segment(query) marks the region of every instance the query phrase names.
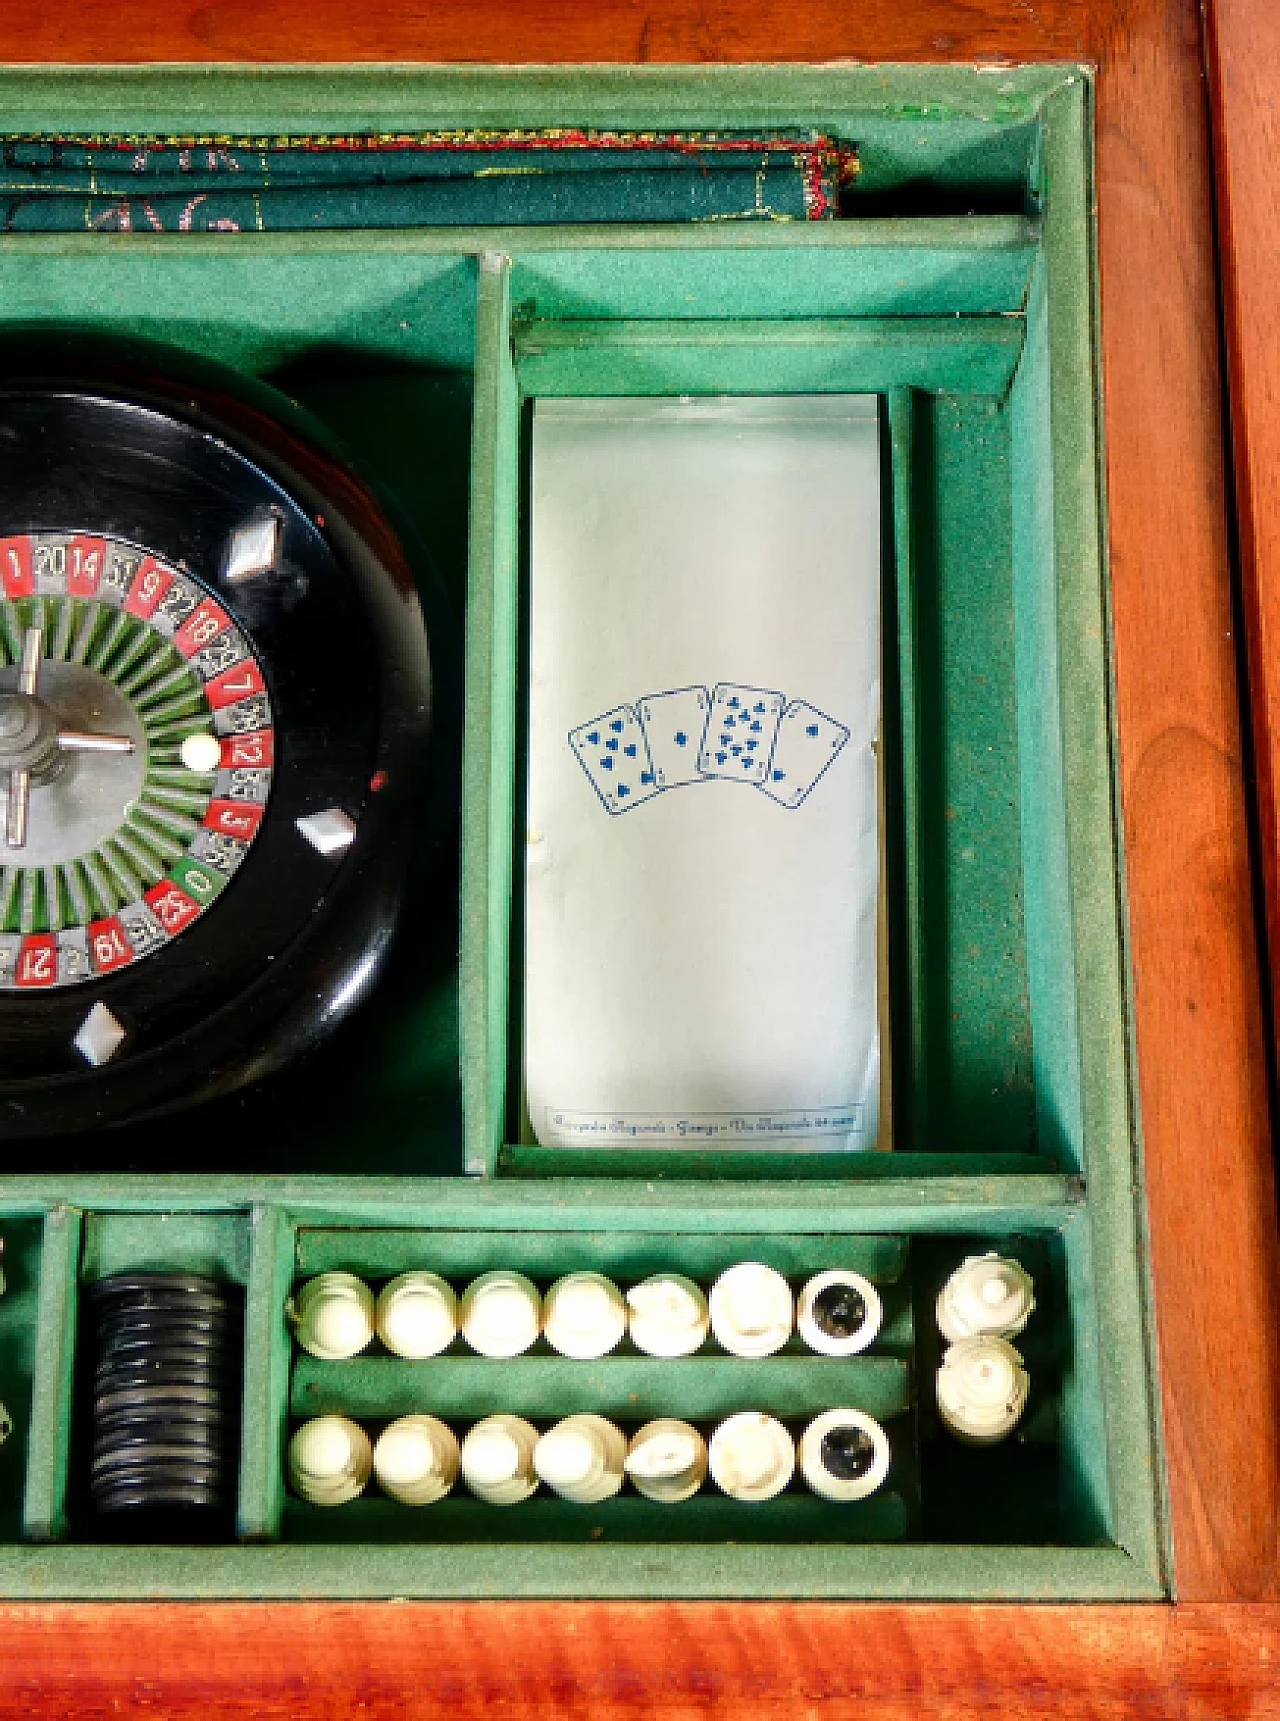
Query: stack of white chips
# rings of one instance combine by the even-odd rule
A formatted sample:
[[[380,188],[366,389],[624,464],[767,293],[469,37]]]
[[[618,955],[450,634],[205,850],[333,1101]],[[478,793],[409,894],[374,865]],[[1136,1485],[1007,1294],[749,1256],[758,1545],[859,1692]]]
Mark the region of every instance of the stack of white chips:
[[[418,1361],[443,1353],[460,1331],[472,1350],[498,1360],[524,1353],[542,1332],[553,1349],[568,1357],[590,1361],[615,1349],[628,1331],[638,1351],[671,1359],[694,1354],[712,1331],[724,1351],[749,1359],[772,1355],[785,1345],[795,1327],[809,1348],[830,1355],[853,1355],[874,1341],[882,1320],[881,1300],[870,1280],[849,1269],[832,1269],[807,1281],[797,1303],[783,1274],[761,1263],[744,1261],[722,1272],[707,1297],[696,1283],[678,1272],[652,1275],[623,1294],[615,1282],[596,1272],[576,1271],[557,1280],[543,1298],[528,1277],[516,1271],[489,1271],[472,1282],[460,1301],[445,1279],[424,1269],[406,1272],[388,1282],[375,1302],[367,1284],[349,1272],[328,1271],[306,1283],[288,1308],[300,1346],[324,1360],[348,1359],[366,1348],[376,1331],[389,1352]],[[987,1330],[1006,1336],[1019,1330],[1031,1308],[1030,1282],[1015,1263],[995,1263],[1026,1281],[1026,1293],[989,1272],[980,1291],[961,1275],[996,1257],[970,1261],[939,1298],[939,1321],[947,1337],[956,1339]],[[975,1325],[974,1306],[982,1313],[998,1285],[1004,1320],[1006,1301],[1023,1309],[1019,1324],[994,1327]]]
[[[830,1501],[845,1502],[863,1499],[878,1489],[888,1476],[891,1460],[890,1442],[884,1430],[875,1419],[857,1409],[832,1409],[816,1417],[803,1432],[799,1449],[802,1474],[812,1491]]]
[[[628,1475],[639,1494],[662,1505],[684,1502],[698,1491],[708,1475],[730,1498],[747,1503],[770,1500],[788,1486],[796,1468],[797,1448],[786,1428],[766,1412],[746,1411],[729,1416],[714,1431],[709,1446],[694,1426],[677,1418],[658,1418],[642,1426],[629,1441],[615,1422],[594,1413],[577,1413],[561,1420],[543,1434],[520,1416],[499,1413],[475,1424],[461,1443],[448,1425],[427,1414],[406,1415],[387,1425],[373,1448],[363,1428],[344,1416],[326,1415],[302,1424],[289,1445],[289,1473],[295,1492],[314,1505],[341,1505],[361,1494],[372,1472],[384,1494],[409,1507],[431,1505],[449,1493],[459,1475],[476,1498],[494,1505],[515,1505],[533,1495],[540,1481],[572,1504],[593,1505],[617,1495]],[[805,1430],[798,1447],[801,1472],[812,1491],[834,1502],[862,1499],[880,1487],[889,1473],[891,1455],[887,1434],[873,1418],[855,1409],[834,1409],[816,1417]]]
[[[375,1306],[371,1291],[363,1281],[351,1273],[334,1271],[321,1274],[305,1283],[287,1308],[299,1345],[312,1355],[325,1360],[345,1360],[364,1350],[372,1340],[375,1327]]]
[[[992,1336],[1011,1339],[1021,1333],[1035,1307],[1033,1280],[1020,1263],[993,1253],[967,1258],[951,1276],[937,1298],[936,1315],[941,1334],[951,1343],[978,1336]]]
[[[737,1500],[755,1502],[771,1499],[788,1485],[794,1472],[796,1453],[792,1437],[780,1422],[765,1413],[747,1411],[730,1416],[716,1428],[709,1445],[708,1460],[711,1477],[722,1491]]]
[[[1022,1332],[1035,1306],[1032,1278],[1018,1262],[992,1253],[967,1258],[951,1276],[938,1297],[936,1311],[940,1332],[949,1342],[936,1376],[937,1405],[943,1422],[959,1440],[972,1445],[993,1445],[1011,1434],[1024,1412],[1030,1383],[1021,1355],[1008,1340]]]
[[[791,1335],[794,1322],[794,1299],[786,1279],[776,1270],[762,1263],[749,1262],[736,1265],[720,1275],[710,1291],[709,1312],[712,1331],[724,1350],[740,1357],[761,1358],[782,1349]]]
[[[373,1449],[373,1472],[383,1492],[403,1504],[416,1506],[432,1504],[450,1491],[458,1475],[460,1452],[459,1443],[452,1430],[436,1418],[424,1413],[399,1418],[384,1429]]]
[[[538,1337],[542,1324],[542,1300],[536,1287],[525,1275],[512,1271],[494,1271],[482,1275],[469,1285],[462,1299],[461,1326],[464,1339],[474,1351],[489,1358],[504,1359],[521,1354],[529,1349]]]
[[[496,1414],[474,1425],[465,1437],[460,1447],[460,1468],[463,1481],[477,1498],[494,1505],[515,1505],[536,1491],[538,1479],[533,1460],[539,1437],[536,1429],[524,1419],[510,1414]]]
[[[660,1418],[643,1425],[632,1438],[625,1461],[625,1469],[638,1492],[649,1499],[662,1504],[674,1504],[688,1499],[700,1489],[707,1472],[707,1447],[702,1435],[691,1424],[675,1418]]]
[[[582,1271],[569,1274],[556,1281],[548,1290],[543,1308],[543,1331],[549,1345],[565,1357],[581,1360],[592,1360],[606,1355],[620,1343],[627,1329],[627,1305],[617,1285],[598,1273]]]
[[[821,1354],[850,1357],[864,1350],[877,1338],[883,1319],[883,1305],[875,1286],[864,1276],[850,1269],[833,1269],[814,1276],[802,1288],[798,1302],[797,1328],[807,1347]]]
[[[992,1445],[1008,1436],[1021,1418],[1029,1392],[1029,1379],[1019,1352],[1003,1338],[981,1336],[963,1340],[947,1349],[937,1374],[936,1384],[938,1408],[944,1422],[957,1438],[971,1445]]]
[[[704,1343],[710,1328],[707,1300],[700,1288],[691,1280],[679,1274],[661,1274],[650,1277],[629,1289],[626,1300],[630,1311],[630,1336],[637,1349],[651,1356],[675,1358],[693,1354]]]
[[[458,1329],[457,1298],[452,1288],[436,1274],[420,1270],[406,1273],[391,1280],[383,1289],[377,1301],[376,1324],[378,1335],[388,1350],[402,1358],[420,1360],[440,1355],[452,1342]]]
[[[290,1478],[295,1491],[304,1499],[315,1505],[336,1505],[348,1502],[363,1492],[371,1474],[373,1455],[368,1435],[357,1423],[341,1415],[325,1415],[301,1424],[291,1440],[288,1453]]]
[[[599,1415],[584,1413],[573,1415],[557,1423],[538,1440],[534,1453],[534,1465],[540,1479],[567,1501],[577,1504],[593,1504],[614,1496],[622,1487],[628,1441],[614,1423]]]

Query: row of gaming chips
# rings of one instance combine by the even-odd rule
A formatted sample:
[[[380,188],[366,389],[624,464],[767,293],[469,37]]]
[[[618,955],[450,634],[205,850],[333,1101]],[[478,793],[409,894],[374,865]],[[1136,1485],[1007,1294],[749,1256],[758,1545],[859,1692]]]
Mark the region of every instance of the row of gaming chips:
[[[313,1505],[341,1505],[359,1496],[373,1477],[384,1494],[405,1505],[426,1506],[444,1498],[459,1479],[476,1499],[499,1506],[520,1504],[543,1485],[572,1504],[593,1505],[615,1496],[628,1480],[642,1496],[662,1504],[677,1504],[695,1495],[709,1476],[719,1491],[740,1502],[761,1502],[777,1496],[792,1483],[797,1466],[809,1490],[832,1502],[853,1502],[874,1493],[888,1476],[893,1461],[888,1436],[875,1418],[853,1408],[832,1408],[809,1422],[797,1441],[779,1419],[759,1411],[741,1411],[719,1422],[707,1440],[690,1422],[664,1417],[644,1424],[630,1438],[610,1419],[591,1413],[571,1414],[543,1432],[521,1416],[503,1413],[475,1422],[461,1439],[445,1422],[427,1413],[404,1416],[387,1425],[373,1442],[360,1424],[342,1415],[324,1415],[303,1423],[292,1436],[288,1454],[290,1483],[296,1494]]]
[[[781,1272],[761,1262],[742,1262],[721,1273],[706,1292],[690,1278],[673,1272],[654,1275],[625,1290],[599,1272],[574,1271],[554,1281],[544,1295],[528,1276],[515,1271],[488,1271],[467,1285],[461,1296],[439,1275],[424,1270],[402,1274],[385,1285],[376,1299],[367,1284],[352,1273],[328,1271],[303,1284],[288,1309],[299,1346],[319,1358],[338,1361],[361,1353],[377,1336],[391,1353],[416,1360],[437,1356],[460,1336],[473,1352],[499,1360],[524,1353],[541,1337],[561,1356],[587,1360],[607,1355],[627,1338],[643,1354],[671,1358],[692,1355],[712,1336],[727,1354],[756,1359],[777,1353],[797,1331],[807,1348],[826,1355],[851,1356],[871,1346],[880,1331],[884,1308],[875,1286],[861,1273],[840,1267],[809,1278],[796,1293]]]

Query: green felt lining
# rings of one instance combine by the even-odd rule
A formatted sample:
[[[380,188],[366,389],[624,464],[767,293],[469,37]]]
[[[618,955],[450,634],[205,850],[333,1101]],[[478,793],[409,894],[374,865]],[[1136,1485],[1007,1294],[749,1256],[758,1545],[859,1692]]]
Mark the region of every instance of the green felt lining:
[[[903,1497],[887,1485],[868,1499],[834,1506],[794,1487],[768,1502],[746,1504],[713,1494],[701,1494],[677,1507],[656,1505],[629,1492],[586,1509],[542,1494],[511,1508],[496,1508],[462,1496],[450,1496],[428,1510],[412,1510],[369,1496],[338,1509],[313,1508],[290,1498],[283,1521],[286,1538],[299,1544],[434,1543],[444,1546],[483,1543],[499,1535],[509,1544],[638,1544],[654,1547],[678,1539],[682,1544],[845,1545],[898,1542],[907,1534],[908,1512]]]
[[[601,1598],[881,1599],[995,1601],[1158,1601],[1166,1597],[1160,1578],[1120,1549],[966,1544],[921,1548],[897,1541],[845,1546],[835,1542],[647,1542],[638,1546],[593,1539],[584,1544],[502,1539],[505,1516],[482,1541],[414,1545],[392,1539],[342,1545],[314,1540],[251,1548],[159,1546],[145,1547],[0,1545],[0,1592],[31,1600],[266,1599],[370,1598],[505,1599],[514,1596]],[[310,1517],[311,1534],[337,1535]]]
[[[894,1490],[868,1511],[820,1524],[813,1501],[791,1494],[756,1521],[710,1492],[684,1520],[655,1519],[632,1497],[607,1514],[600,1533],[620,1549],[646,1547],[643,1570],[524,1559],[487,1578],[483,1555],[502,1559],[493,1510],[457,1498],[440,1519],[371,1499],[349,1518],[304,1508],[283,1494],[283,1456],[290,1370],[294,1415],[340,1407],[378,1425],[392,1414],[427,1407],[463,1420],[496,1407],[526,1408],[544,1423],[580,1404],[612,1412],[624,1425],[672,1408],[709,1421],[748,1402],[775,1409],[795,1425],[834,1400],[861,1404],[886,1418],[907,1479],[912,1469],[897,1414],[909,1403],[898,1278],[908,1235],[930,1235],[949,1261],[960,1245],[945,1243],[961,1218],[992,1246],[1010,1248],[1034,1210],[938,1200],[949,1192],[926,1180],[893,1215],[894,1230],[840,1232],[832,1209],[857,1214],[873,1191],[855,1186],[771,1186],[773,1209],[759,1187],[704,1185],[705,1205],[691,1208],[694,1187],[519,1186],[451,1183],[386,1185],[335,1182],[333,1195],[348,1187],[362,1218],[358,1229],[335,1228],[323,1205],[308,1209],[309,1180],[277,1181],[272,1192],[290,1200],[210,1211],[202,1206],[201,1180],[171,1179],[151,1196],[169,1206],[147,1213],[108,1177],[97,1184],[112,1205],[89,1207],[86,1269],[132,1263],[221,1267],[249,1278],[240,1528],[243,1543],[297,1539],[283,1566],[279,1548],[245,1545],[227,1566],[228,1551],[208,1550],[203,1567],[167,1549],[134,1570],[135,1583],[181,1594],[266,1594],[294,1582],[305,1593],[396,1593],[439,1586],[441,1593],[575,1593],[597,1578],[612,1593],[648,1593],[656,1571],[667,1593],[764,1593],[764,1570],[774,1571],[778,1593],[875,1594],[895,1581],[867,1555],[910,1530]],[[430,1260],[459,1278],[498,1257],[507,1241],[541,1275],[595,1261],[619,1273],[667,1260],[709,1276],[733,1258],[765,1257],[797,1277],[837,1260],[858,1261],[886,1281],[888,1321],[872,1353],[843,1363],[790,1349],[759,1364],[717,1355],[666,1363],[622,1353],[589,1365],[536,1353],[507,1366],[456,1353],[421,1365],[373,1354],[344,1364],[321,1364],[292,1351],[283,1317],[285,1292],[298,1276],[338,1264],[355,1265],[375,1280]],[[115,1593],[116,1555],[104,1546],[85,1547],[63,1518],[37,1518],[37,1487],[65,1492],[65,1451],[60,1474],[30,1472],[27,1533],[66,1541],[41,1567],[16,1566],[0,1547],[0,1583],[19,1582],[25,1593]],[[53,1209],[44,1240],[40,1348],[51,1379],[70,1361],[66,1340],[80,1256],[64,1207]],[[1083,1574],[1094,1593],[1145,1592],[1137,1567],[1075,1567],[1060,1548],[1029,1569],[1041,1593],[1068,1593]],[[513,1549],[596,1547],[591,1524],[549,1500],[519,1524]],[[945,1593],[956,1581],[955,1546],[906,1541],[900,1570],[912,1593]],[[1058,1179],[1044,1178],[1046,1238],[1082,1231],[1085,1210]],[[708,1591],[710,1568],[652,1563],[649,1556],[675,1536],[681,1548],[716,1547],[725,1559]],[[1072,1347],[1085,1355],[1079,1375],[1092,1390],[1087,1287],[1075,1286]],[[778,1236],[773,1216],[803,1201],[805,1216],[795,1236]],[[326,1574],[303,1554],[306,1547],[341,1546],[342,1560]],[[792,1559],[799,1534],[815,1561],[804,1578]],[[664,1236],[662,1226],[697,1214],[697,1231]],[[1017,1562],[991,1593],[1018,1593]],[[467,1559],[441,1567],[441,1552],[466,1547]],[[95,1185],[82,1179],[72,1193],[90,1204]],[[224,1187],[223,1196],[248,1197],[248,1187]],[[383,1541],[404,1548],[398,1564]]]
[[[852,1268],[879,1283],[896,1280],[905,1268],[906,1246],[903,1237],[847,1234],[801,1235],[687,1231],[677,1234],[625,1231],[558,1230],[554,1231],[419,1230],[299,1230],[297,1242],[299,1280],[333,1268],[350,1271],[376,1280],[414,1269],[429,1269],[461,1285],[476,1274],[502,1268],[518,1270],[543,1285],[569,1270],[602,1272],[627,1281],[660,1272],[678,1272],[706,1284],[736,1262],[747,1259],[763,1262],[793,1280],[836,1267]]]
[[[882,1419],[903,1413],[910,1407],[907,1364],[899,1358],[867,1355],[845,1359],[798,1355],[751,1359],[700,1353],[696,1357],[672,1360],[619,1353],[587,1363],[547,1354],[520,1356],[496,1366],[491,1359],[453,1354],[417,1363],[386,1356],[327,1363],[300,1354],[295,1364],[289,1407],[295,1418],[340,1412],[359,1418],[391,1418],[425,1409],[445,1419],[477,1419],[503,1410],[541,1420],[588,1411],[636,1424],[660,1416],[677,1416],[697,1422],[714,1421],[743,1409],[760,1409],[781,1417],[809,1417],[845,1403]]]
[[[249,1211],[250,1247],[245,1332],[241,1460],[237,1507],[237,1534],[243,1542],[270,1541],[279,1537],[284,1501],[282,1458],[286,1435],[292,1339],[286,1323],[286,1306],[293,1277],[296,1234],[288,1216],[280,1207],[258,1203]]]
[[[31,1403],[31,1421],[23,1502],[23,1534],[32,1541],[54,1540],[65,1534],[76,1336],[77,1299],[76,1292],[83,1227],[82,1215],[76,1208],[60,1205],[52,1207],[44,1217],[35,1334],[35,1366]]]
[[[266,235],[0,235],[0,323],[138,332],[240,365],[318,403],[429,532],[439,514],[449,583],[462,587],[463,482],[435,470],[471,434],[461,970],[435,951],[429,1003],[394,1040],[390,1081],[348,1053],[349,1090],[301,1120],[287,1146],[262,1144],[279,1176],[229,1169],[196,1124],[188,1148],[206,1176],[137,1175],[127,1140],[96,1175],[37,1174],[0,1179],[0,1230],[25,1276],[0,1311],[0,1350],[19,1385],[0,1397],[26,1411],[0,1462],[25,1468],[21,1545],[0,1532],[0,1592],[21,1596],[598,1595],[1157,1598],[1166,1588],[1142,1275],[1138,1127],[1125,1033],[1121,874],[1108,699],[1087,77],[1079,68],[759,67],[537,70],[383,68],[0,70],[3,129],[345,129],[497,123],[819,124],[857,141],[863,163],[850,220],[831,224]],[[886,396],[889,635],[900,715],[890,799],[901,868],[893,903],[895,1130],[906,1153],[844,1157],[556,1154],[513,1139],[511,1036],[522,400],[535,391],[765,387],[872,388]],[[893,1277],[909,1239],[917,1351],[930,1304],[919,1264],[971,1245],[1046,1250],[1045,1330],[1027,1337],[1039,1380],[1053,1385],[1019,1442],[966,1471],[993,1492],[995,1543],[922,1539],[912,1457],[893,1423],[902,1484],[844,1519],[797,1493],[756,1519],[709,1494],[681,1529],[630,1495],[597,1521],[544,1498],[511,1516],[456,1499],[418,1513],[375,1499],[325,1514],[286,1498],[282,1472],[291,1393],[305,1393],[310,1363],[294,1365],[283,1300],[299,1274],[349,1264],[375,1278],[444,1259],[458,1276],[500,1264],[621,1271],[690,1261],[709,1273],[740,1247],[804,1273],[842,1250]],[[247,1286],[244,1431],[236,1547],[132,1549],[85,1543],[66,1506],[78,1283],[104,1270],[136,1265],[212,1266]],[[377,1354],[316,1373],[380,1415],[418,1392],[419,1369]],[[906,1312],[845,1379],[899,1392],[911,1348]],[[761,1390],[814,1394],[833,1369],[788,1350],[755,1379]],[[511,1371],[512,1388],[559,1412],[558,1361],[538,1352]],[[597,1372],[596,1396],[650,1390],[625,1352]],[[1038,1545],[1010,1545],[1022,1499],[1003,1471],[1048,1497],[1022,1526]],[[464,1405],[488,1392],[472,1359],[443,1362]],[[726,1404],[737,1389],[712,1351],[701,1403]],[[460,1005],[464,1144],[452,1066],[454,989]],[[513,1174],[485,1183],[420,1173],[461,1166]]]
[[[34,1217],[5,1227],[2,1265],[5,1288],[0,1301],[0,1400],[12,1426],[0,1450],[0,1537],[13,1540],[24,1531],[24,1499],[26,1483],[35,1473],[50,1481],[57,1450],[56,1431],[49,1416],[50,1384],[41,1363],[37,1339],[42,1263],[48,1225]]]
[[[1022,345],[1022,319],[1008,313],[1000,317],[920,318],[794,319],[780,322],[679,320],[532,322],[516,330],[514,344],[522,390],[533,396],[808,393],[868,393],[915,387],[941,393],[1002,394],[1012,379]]]

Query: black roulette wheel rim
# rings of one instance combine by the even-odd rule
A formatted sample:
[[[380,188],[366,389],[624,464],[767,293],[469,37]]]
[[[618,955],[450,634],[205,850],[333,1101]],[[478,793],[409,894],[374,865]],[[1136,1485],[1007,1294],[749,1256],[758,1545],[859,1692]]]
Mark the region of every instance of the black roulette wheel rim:
[[[372,989],[390,947],[422,814],[422,760],[430,725],[431,675],[425,630],[408,563],[373,496],[329,453],[324,439],[283,396],[210,367],[134,350],[108,361],[73,342],[51,353],[0,353],[0,536],[83,533],[137,547],[178,570],[225,609],[253,649],[269,697],[277,748],[268,796],[248,854],[206,911],[153,953],[86,981],[31,994],[0,989],[0,1136],[77,1134],[191,1105],[265,1075],[316,1043]],[[236,590],[224,577],[227,536],[254,513],[279,519],[278,552],[271,572]],[[126,1032],[122,1055],[92,1068],[75,1049],[76,1030],[99,1001]],[[343,811],[355,824],[355,839],[337,859],[300,838],[297,820],[326,809]]]

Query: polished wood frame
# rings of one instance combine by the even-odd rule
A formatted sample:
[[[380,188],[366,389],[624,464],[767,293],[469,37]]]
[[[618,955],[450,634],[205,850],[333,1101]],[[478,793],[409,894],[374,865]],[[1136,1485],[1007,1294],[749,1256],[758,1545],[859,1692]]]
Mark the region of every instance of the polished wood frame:
[[[1154,1320],[1173,1532],[1176,1606],[1094,1607],[610,1603],[49,1605],[0,1608],[0,1713],[46,1716],[146,1711],[174,1716],[471,1715],[815,1715],[1164,1717],[1280,1714],[1280,1268],[1268,1096],[1267,1041],[1250,844],[1250,775],[1243,761],[1214,221],[1215,146],[1243,572],[1260,784],[1260,855],[1280,938],[1280,413],[1280,199],[1275,172],[1280,15],[1276,0],[1207,0],[1207,40],[1196,0],[653,0],[442,0],[428,8],[394,0],[106,1],[81,8],[52,3],[0,11],[0,59],[15,61],[227,60],[660,61],[745,60],[1086,60],[1098,66],[1097,171],[1114,672]]]

